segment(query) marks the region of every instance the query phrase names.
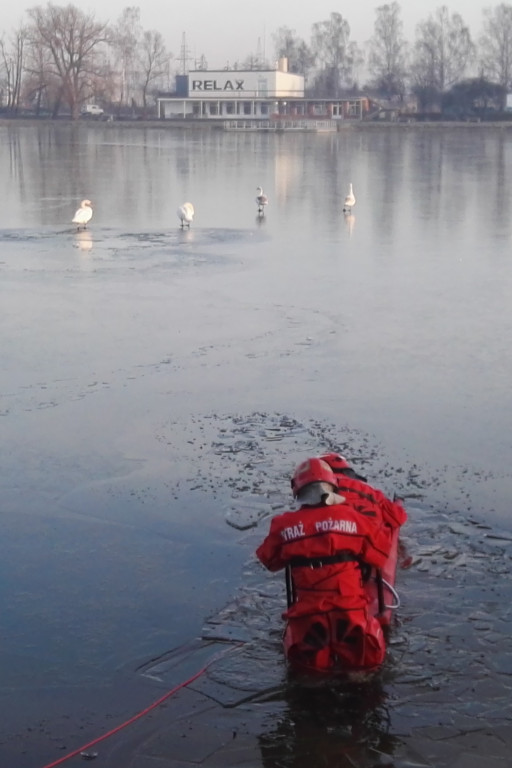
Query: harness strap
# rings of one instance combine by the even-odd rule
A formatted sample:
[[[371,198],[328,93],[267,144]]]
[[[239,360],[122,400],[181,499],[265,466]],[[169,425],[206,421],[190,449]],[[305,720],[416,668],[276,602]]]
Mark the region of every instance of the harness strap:
[[[307,567],[314,569],[320,568],[327,565],[346,562],[358,562],[359,560],[357,556],[348,551],[342,551],[334,555],[315,558],[300,556],[292,557],[289,562],[290,568]]]

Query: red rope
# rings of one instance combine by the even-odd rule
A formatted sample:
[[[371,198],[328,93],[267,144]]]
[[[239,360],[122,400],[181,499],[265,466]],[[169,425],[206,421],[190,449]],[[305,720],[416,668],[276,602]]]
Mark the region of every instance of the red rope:
[[[57,766],[87,750],[93,746],[110,737],[147,714],[173,695],[181,689],[187,686],[203,674],[211,664],[227,651],[222,651],[213,657],[195,674],[185,681],[179,684],[165,694],[146,708],[106,733],[58,759],[42,767],[44,768],[53,768]],[[234,647],[240,647],[241,643]]]

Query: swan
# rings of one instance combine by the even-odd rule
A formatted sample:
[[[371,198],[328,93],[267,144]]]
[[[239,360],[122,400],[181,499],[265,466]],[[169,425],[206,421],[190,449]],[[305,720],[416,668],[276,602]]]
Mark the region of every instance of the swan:
[[[194,216],[194,206],[189,202],[184,202],[177,210],[177,215],[181,222],[181,228],[183,228],[187,225],[189,229]]]
[[[264,211],[264,207],[268,205],[268,197],[264,194],[261,185],[257,189],[257,194],[256,201],[258,208],[258,213],[262,215]]]
[[[350,212],[356,201],[353,191],[353,186],[350,182],[349,188],[349,192],[345,198],[344,202],[343,211],[346,212]]]
[[[75,213],[71,223],[77,224],[77,231],[82,227],[85,229],[88,223],[92,217],[93,213],[91,206],[91,201],[87,199],[81,200],[80,206]]]

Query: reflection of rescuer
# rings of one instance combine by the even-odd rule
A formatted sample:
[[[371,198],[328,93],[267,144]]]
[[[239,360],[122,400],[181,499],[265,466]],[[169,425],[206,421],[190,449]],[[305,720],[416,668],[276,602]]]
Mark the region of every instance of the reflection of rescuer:
[[[399,503],[389,501],[382,493],[373,489],[351,470],[343,458],[331,453],[328,457],[308,459],[297,467],[292,480],[292,491],[300,505],[300,509],[278,515],[272,519],[269,533],[256,552],[261,562],[271,571],[287,568],[289,575],[289,606],[283,616],[287,621],[284,639],[288,660],[293,664],[321,669],[370,669],[381,665],[385,654],[385,640],[380,622],[369,612],[369,598],[364,586],[364,577],[372,566],[380,570],[385,564],[392,545],[393,531],[405,521],[407,513]],[[333,463],[344,463],[346,472],[336,475],[325,459]]]

